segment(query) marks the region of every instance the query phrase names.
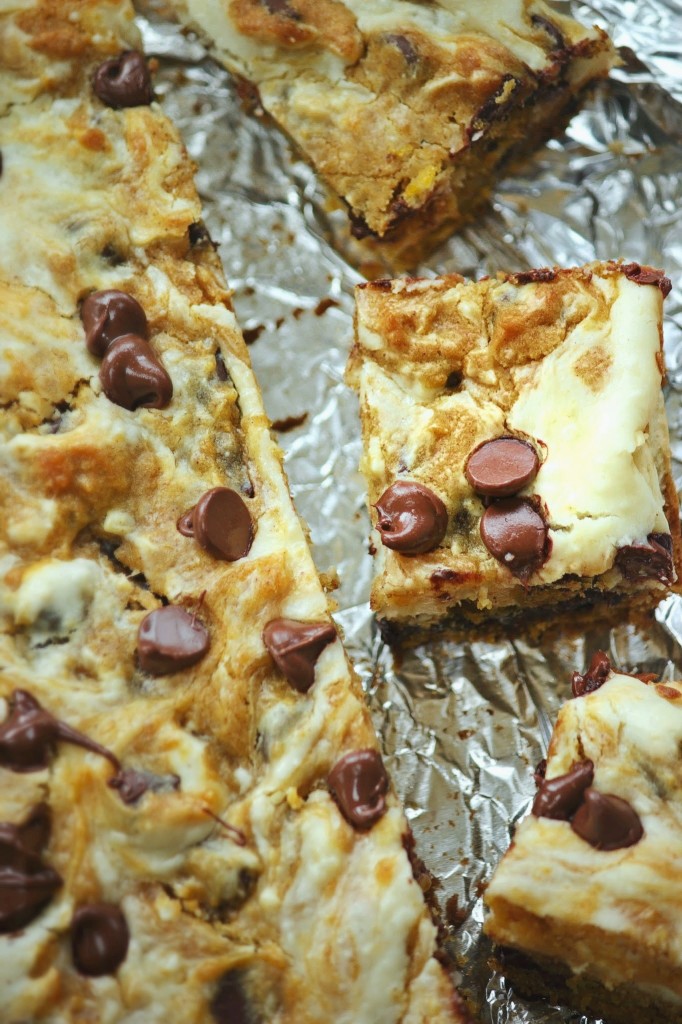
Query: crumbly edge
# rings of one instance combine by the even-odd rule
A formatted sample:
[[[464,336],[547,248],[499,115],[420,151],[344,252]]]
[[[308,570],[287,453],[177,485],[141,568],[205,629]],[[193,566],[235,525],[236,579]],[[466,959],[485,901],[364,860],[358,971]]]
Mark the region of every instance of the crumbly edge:
[[[554,1005],[560,1004],[597,1018],[605,1018],[606,1024],[633,1024],[637,1022],[654,1021],[658,1024],[682,1024],[682,1007],[660,999],[636,986],[628,984],[609,989],[586,974],[575,975],[558,959],[536,955],[532,957],[509,947],[500,947],[495,949],[490,966],[500,971],[522,996],[531,999],[542,999]]]
[[[446,184],[439,186],[420,207],[405,212],[382,238],[369,234],[363,239],[357,239],[348,234],[340,239],[345,255],[361,269],[369,279],[411,271],[448,237],[484,215],[496,183],[503,175],[520,166],[550,139],[560,134],[593,92],[597,80],[608,75],[608,67],[596,73],[593,80],[575,93],[569,83],[559,87],[544,88],[541,84],[525,105],[513,107],[506,116],[491,124],[482,137],[470,144],[461,157],[454,159]]]

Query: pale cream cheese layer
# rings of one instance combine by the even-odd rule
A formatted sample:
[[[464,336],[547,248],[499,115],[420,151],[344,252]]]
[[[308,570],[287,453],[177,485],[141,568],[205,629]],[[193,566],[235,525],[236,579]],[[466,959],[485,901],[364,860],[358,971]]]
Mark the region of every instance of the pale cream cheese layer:
[[[546,778],[550,779],[568,772],[575,762],[591,758],[595,767],[593,788],[626,799],[640,817],[645,834],[634,846],[609,852],[599,851],[575,834],[569,822],[529,816],[516,829],[511,847],[499,865],[484,895],[491,913],[485,928],[496,942],[565,961],[576,973],[598,978],[608,989],[626,983],[682,1005],[682,782],[679,765],[682,736],[682,683],[646,684],[633,677],[613,673],[598,691],[569,701],[561,709],[549,749]]]

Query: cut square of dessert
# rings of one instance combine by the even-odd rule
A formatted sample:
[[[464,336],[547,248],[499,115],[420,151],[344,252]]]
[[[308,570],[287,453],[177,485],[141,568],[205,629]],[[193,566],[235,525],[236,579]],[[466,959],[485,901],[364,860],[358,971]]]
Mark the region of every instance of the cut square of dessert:
[[[437,955],[436,931],[411,867],[409,830],[382,762],[361,689],[348,664],[296,514],[218,260],[204,228],[190,161],[175,130],[158,106],[127,1],[40,0],[3,6],[0,39],[12,58],[0,67],[0,155],[0,728],[0,1020],[5,1021],[219,1024],[438,1021],[459,1024],[467,1018]]]
[[[615,53],[603,30],[585,27],[538,0],[506,0],[494,4],[449,0],[370,3],[358,0],[170,0],[174,11],[206,40],[217,58],[235,75],[255,88],[261,107],[271,115],[349,210],[352,236],[363,241],[348,250],[359,258],[370,255],[392,269],[412,268],[422,256],[479,210],[503,168],[558,132],[579,105],[589,84],[610,71]]]
[[[560,710],[545,763],[536,775],[538,790],[530,816],[517,827],[511,846],[498,867],[484,895],[490,913],[484,928],[500,947],[501,967],[522,993],[540,995],[618,1024],[646,1021],[682,1022],[682,783],[679,766],[682,737],[682,682],[658,683],[652,675],[633,676],[613,670],[606,655],[598,651],[586,673],[573,675],[573,697]]]
[[[387,640],[418,640],[436,630],[456,632],[474,626],[492,633],[549,620],[578,622],[577,611],[594,608],[618,618],[647,611],[678,583],[681,553],[678,499],[671,471],[668,431],[663,399],[662,302],[671,285],[660,271],[634,264],[606,262],[568,270],[542,269],[470,283],[455,275],[434,279],[381,281],[357,287],[356,333],[347,379],[358,390],[364,443],[361,465],[374,515],[376,568],[371,600]]]

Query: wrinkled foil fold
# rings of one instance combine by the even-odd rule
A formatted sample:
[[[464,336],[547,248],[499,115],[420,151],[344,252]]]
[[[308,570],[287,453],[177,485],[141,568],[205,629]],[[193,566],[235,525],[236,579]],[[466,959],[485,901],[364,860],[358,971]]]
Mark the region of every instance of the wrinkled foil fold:
[[[362,278],[335,250],[331,241],[344,213],[334,205],[312,171],[268,120],[248,115],[229,75],[209,59],[200,41],[162,17],[160,11],[147,6],[139,19],[147,52],[159,58],[156,91],[198,165],[197,181],[210,234],[218,246],[270,417],[277,428],[297,509],[309,526],[317,569],[340,583],[334,595],[350,655],[364,683],[386,757],[422,856],[434,878],[431,894],[448,919],[449,945],[457,965],[457,978],[485,1024],[592,1024],[594,1020],[544,1003],[523,1001],[490,965],[490,946],[482,934],[482,891],[508,844],[515,824],[528,812],[533,791],[533,768],[546,751],[558,707],[569,694],[570,673],[585,666],[596,649],[605,649],[618,667],[657,672],[663,679],[682,678],[682,599],[673,596],[660,605],[653,628],[645,633],[627,624],[609,631],[597,628],[580,639],[536,646],[520,641],[495,644],[432,642],[396,658],[380,640],[367,604],[372,570],[364,484],[358,470],[360,447],[357,401],[342,380],[352,336],[353,288]],[[566,266],[619,257],[664,268],[674,283],[665,304],[666,400],[678,489],[682,475],[682,12],[678,0],[591,0],[554,6],[607,29],[620,50],[622,65],[599,87],[565,133],[498,186],[491,211],[444,245],[418,270],[425,275],[455,271],[471,278],[553,264]]]

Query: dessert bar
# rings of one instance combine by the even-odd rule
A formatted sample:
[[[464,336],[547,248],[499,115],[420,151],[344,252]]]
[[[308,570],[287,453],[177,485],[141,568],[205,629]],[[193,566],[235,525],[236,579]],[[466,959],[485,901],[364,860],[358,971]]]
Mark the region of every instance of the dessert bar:
[[[467,1017],[437,956],[436,930],[410,863],[411,836],[384,767],[359,683],[350,670],[290,496],[217,257],[203,224],[189,157],[157,102],[128,3],[54,0],[33,4],[9,0],[0,19],[0,353],[0,1018],[3,1022],[181,1024],[464,1022]]]
[[[547,756],[536,775],[538,788],[530,816],[517,827],[512,844],[486,890],[485,899],[490,912],[484,929],[497,942],[502,969],[520,991],[567,1003],[589,1016],[603,1017],[611,1024],[653,1021],[677,1024],[682,1020],[682,829],[679,753],[682,742],[682,682],[659,683],[653,676],[633,676],[613,670],[605,653],[597,652],[585,674],[573,674],[573,696],[560,711]]]
[[[680,532],[677,493],[671,474],[668,432],[663,398],[662,305],[671,283],[660,271],[634,264],[606,262],[569,270],[543,269],[467,283],[456,274],[436,279],[380,281],[358,287],[355,338],[347,378],[359,390],[363,438],[362,471],[366,477],[373,520],[376,569],[371,602],[388,640],[418,640],[436,630],[496,632],[550,622],[579,624],[578,614],[596,609],[615,619],[644,613],[676,586],[680,571]]]
[[[602,30],[582,26],[539,0],[469,3],[464,0],[439,0],[435,2],[342,0],[170,0],[180,19],[201,34],[217,57],[252,93],[347,207],[354,244],[346,238],[347,251],[358,260],[370,256],[392,269],[412,268],[424,254],[479,210],[503,168],[558,132],[578,106],[590,82],[607,74],[614,60],[613,48]]]

